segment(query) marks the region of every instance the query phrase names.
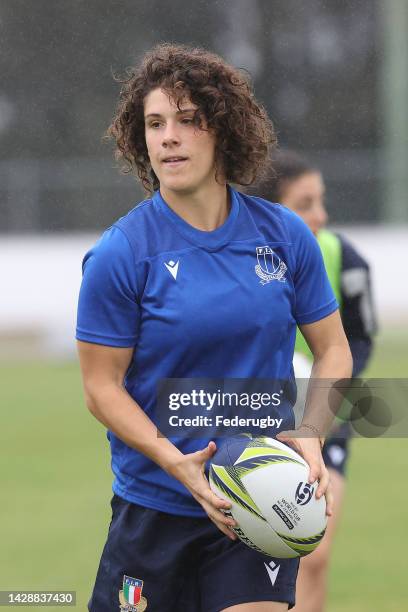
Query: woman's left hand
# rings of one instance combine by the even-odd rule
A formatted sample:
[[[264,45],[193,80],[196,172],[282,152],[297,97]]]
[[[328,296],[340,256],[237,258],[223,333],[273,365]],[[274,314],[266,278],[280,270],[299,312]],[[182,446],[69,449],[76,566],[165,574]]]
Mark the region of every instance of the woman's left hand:
[[[324,463],[321,451],[320,442],[319,438],[315,437],[300,437],[299,430],[291,430],[278,433],[276,439],[290,446],[304,458],[310,469],[309,476],[309,483],[313,484],[317,479],[319,483],[316,492],[316,498],[318,499],[324,494],[326,498],[326,515],[331,516],[333,512],[333,495],[331,489],[329,473]]]

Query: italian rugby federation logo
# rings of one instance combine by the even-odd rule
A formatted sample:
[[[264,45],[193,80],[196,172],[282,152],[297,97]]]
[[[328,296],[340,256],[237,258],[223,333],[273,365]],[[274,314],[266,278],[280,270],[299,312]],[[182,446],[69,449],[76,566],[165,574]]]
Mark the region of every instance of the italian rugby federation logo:
[[[287,266],[271,248],[267,246],[256,247],[257,260],[257,264],[255,267],[255,271],[259,278],[262,285],[269,283],[273,280],[277,280],[281,282],[285,282],[285,274],[287,270]]]
[[[147,607],[147,601],[145,597],[142,597],[143,581],[139,579],[137,579],[124,575],[123,580],[123,590],[119,591],[120,612],[143,612]]]

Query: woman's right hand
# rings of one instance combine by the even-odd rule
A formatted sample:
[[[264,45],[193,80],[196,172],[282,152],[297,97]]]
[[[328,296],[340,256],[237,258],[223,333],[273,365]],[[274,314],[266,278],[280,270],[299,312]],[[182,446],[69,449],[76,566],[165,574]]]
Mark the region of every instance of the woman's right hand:
[[[232,517],[225,516],[221,510],[227,510],[231,507],[230,503],[218,497],[211,489],[205,474],[205,464],[213,456],[216,451],[216,446],[214,442],[210,442],[206,448],[189,454],[182,455],[171,467],[168,471],[185,486],[202,507],[213,522],[224,534],[232,540],[236,540],[237,536],[229,527],[236,527],[236,523]]]

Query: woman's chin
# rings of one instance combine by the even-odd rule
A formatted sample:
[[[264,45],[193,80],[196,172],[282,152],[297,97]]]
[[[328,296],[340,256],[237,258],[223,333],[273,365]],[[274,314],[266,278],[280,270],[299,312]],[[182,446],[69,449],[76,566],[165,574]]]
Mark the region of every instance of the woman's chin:
[[[191,184],[191,182],[181,179],[179,180],[175,180],[160,182],[160,186],[162,191],[164,190],[169,191],[175,193],[180,193],[180,194],[189,192],[194,191],[194,185]]]

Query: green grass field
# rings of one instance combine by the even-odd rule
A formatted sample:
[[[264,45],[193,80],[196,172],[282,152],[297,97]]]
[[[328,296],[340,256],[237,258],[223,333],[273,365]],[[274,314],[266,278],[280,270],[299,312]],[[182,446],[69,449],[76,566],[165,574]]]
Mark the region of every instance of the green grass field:
[[[78,364],[22,363],[13,365],[0,365],[0,399],[3,417],[1,443],[2,501],[1,505],[0,590],[26,589],[45,590],[77,590],[77,610],[85,611],[110,517],[109,506],[111,480],[108,447],[103,429],[84,408]],[[407,512],[408,502],[407,474],[408,470],[407,443],[405,439],[354,440],[350,465],[346,502],[332,563],[328,612],[402,612],[407,610],[406,578],[408,568],[405,549],[408,544]],[[390,334],[379,338],[376,354],[366,375],[382,377],[408,377],[407,334]],[[48,606],[47,611],[60,609]]]

